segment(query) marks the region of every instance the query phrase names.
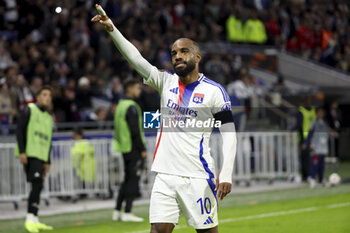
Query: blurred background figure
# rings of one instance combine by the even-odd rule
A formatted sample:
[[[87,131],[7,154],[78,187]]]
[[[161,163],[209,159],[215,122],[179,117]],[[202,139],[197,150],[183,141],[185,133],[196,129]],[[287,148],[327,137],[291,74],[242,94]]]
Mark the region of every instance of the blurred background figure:
[[[316,118],[311,124],[305,144],[310,151],[309,162],[309,173],[310,181],[309,179],[310,188],[316,188],[316,175],[320,184],[323,184],[323,180],[325,168],[325,158],[327,154],[328,156],[329,150],[329,128],[324,119],[325,115],[325,110],[321,106],[316,109]]]
[[[31,83],[30,88],[29,86],[31,92],[34,97],[38,91],[42,88],[43,84],[42,78],[38,76],[37,76],[33,78]]]
[[[35,101],[32,94],[30,90],[27,82],[24,76],[22,75],[18,75],[15,82],[16,84],[13,91],[16,93],[17,99],[17,104],[19,108],[19,109],[23,109],[27,104],[32,103]]]
[[[326,114],[326,119],[328,124],[331,129],[339,135],[341,133],[343,124],[342,113],[340,109],[339,110],[339,105],[337,101],[333,101],[335,102],[332,102],[327,113]],[[334,152],[336,157],[339,157],[339,137],[334,137]]]
[[[75,173],[75,174],[80,181],[78,184],[83,190],[86,185],[90,185],[88,184],[95,181],[95,159],[94,146],[90,145],[89,141],[84,138],[83,130],[80,128],[75,128],[73,134],[74,145],[71,149],[72,163]]]
[[[128,79],[123,84],[125,97],[119,101],[119,102],[115,112],[114,125],[114,134],[115,150],[122,153],[124,164],[124,181],[120,188],[116,202],[116,206],[112,218],[115,221],[122,220],[120,221],[142,222],[143,218],[136,216],[131,213],[133,201],[140,196],[139,182],[144,160],[147,156],[143,127],[142,112],[140,106],[134,101],[140,97],[142,84],[140,80],[136,79]],[[122,212],[122,206],[125,201],[125,213]]]
[[[298,131],[298,135],[300,146],[300,153],[301,171],[302,179],[305,183],[306,182],[309,175],[309,159],[310,151],[306,144],[306,140],[312,123],[316,118],[316,112],[315,107],[311,105],[311,96],[308,96],[302,100],[300,107],[299,105],[299,110],[297,114],[297,123],[294,129]]]
[[[17,115],[17,111],[15,105],[12,100],[7,83],[5,78],[1,78],[3,79],[0,79],[0,122],[1,128],[0,135],[8,135],[10,132],[10,124],[14,123],[13,122],[13,120]]]

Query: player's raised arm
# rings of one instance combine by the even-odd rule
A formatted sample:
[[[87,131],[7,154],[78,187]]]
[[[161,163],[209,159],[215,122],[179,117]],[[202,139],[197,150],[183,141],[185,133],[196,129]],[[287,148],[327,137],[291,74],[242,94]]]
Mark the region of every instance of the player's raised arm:
[[[128,62],[143,78],[147,80],[151,77],[157,77],[159,72],[157,68],[153,66],[145,59],[142,56],[135,46],[124,37],[120,32],[114,25],[113,23],[108,17],[103,9],[100,5],[96,4],[96,8],[99,14],[95,16],[90,20],[93,22],[99,22],[109,34],[112,38],[115,45],[123,56]],[[159,90],[159,86],[154,81],[154,85],[150,84]]]

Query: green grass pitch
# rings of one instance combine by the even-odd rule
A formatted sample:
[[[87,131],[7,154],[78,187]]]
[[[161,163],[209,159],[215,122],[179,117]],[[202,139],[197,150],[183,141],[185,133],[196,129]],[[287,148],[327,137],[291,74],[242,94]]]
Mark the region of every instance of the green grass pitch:
[[[250,194],[237,194],[228,196],[224,201],[220,202],[219,215],[219,232],[236,233],[303,233],[350,233],[350,185],[341,185],[341,186],[330,188],[318,188],[311,190],[307,187],[286,190],[262,192]],[[134,223],[112,222],[111,217],[112,209],[106,210],[92,211],[80,213],[68,214],[45,217],[41,217],[42,221],[55,227],[55,231],[49,231],[53,233],[110,233],[133,232],[144,233],[149,232],[150,226],[147,219],[144,223]],[[0,232],[13,233],[20,233],[25,232],[23,225],[23,219],[0,221]],[[179,224],[174,231],[180,233],[195,232],[193,228],[187,226],[184,218],[182,217]],[[143,206],[135,206],[133,212],[143,217],[147,218],[148,214],[148,205]]]

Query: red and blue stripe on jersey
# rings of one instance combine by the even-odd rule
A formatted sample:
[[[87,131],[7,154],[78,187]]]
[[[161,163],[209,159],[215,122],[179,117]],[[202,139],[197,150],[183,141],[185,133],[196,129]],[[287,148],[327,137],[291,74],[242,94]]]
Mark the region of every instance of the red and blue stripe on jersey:
[[[182,107],[188,107],[193,92],[196,87],[200,82],[198,80],[190,84],[186,85],[184,83],[183,84],[179,78],[179,90],[178,105]]]

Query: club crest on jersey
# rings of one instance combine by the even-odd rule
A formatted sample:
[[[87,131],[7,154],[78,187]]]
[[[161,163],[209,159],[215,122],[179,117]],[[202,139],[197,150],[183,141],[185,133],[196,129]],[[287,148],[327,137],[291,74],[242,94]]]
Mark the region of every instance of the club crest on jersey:
[[[199,93],[195,93],[192,102],[193,100],[193,102],[198,104],[199,103],[203,103],[204,94]]]

